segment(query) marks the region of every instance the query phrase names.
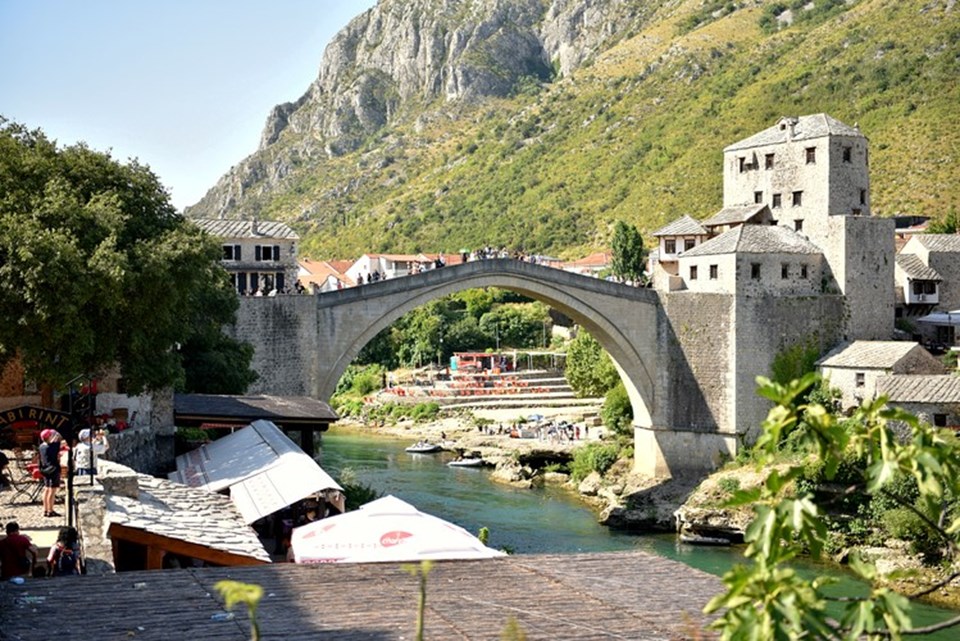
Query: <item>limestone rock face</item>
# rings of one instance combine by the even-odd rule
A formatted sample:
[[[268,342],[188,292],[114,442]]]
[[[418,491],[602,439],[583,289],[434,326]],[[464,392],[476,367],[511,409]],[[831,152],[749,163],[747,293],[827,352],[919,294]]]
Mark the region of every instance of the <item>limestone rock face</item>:
[[[267,118],[258,151],[232,168],[202,200],[187,211],[193,217],[217,217],[255,213],[252,201],[266,197],[297,167],[308,167],[323,157],[341,155],[355,150],[372,134],[401,119],[415,120],[428,110],[459,102],[475,103],[490,97],[508,96],[530,78],[543,82],[571,71],[602,46],[623,35],[645,3],[616,0],[384,0],[354,20],[331,40],[324,53],[317,78],[298,101],[276,105]]]

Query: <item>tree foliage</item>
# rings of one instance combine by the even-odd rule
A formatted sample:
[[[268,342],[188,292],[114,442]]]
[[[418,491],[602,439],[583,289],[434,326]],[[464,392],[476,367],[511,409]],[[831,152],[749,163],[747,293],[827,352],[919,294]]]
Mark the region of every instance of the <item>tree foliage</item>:
[[[805,550],[817,558],[829,539],[821,508],[812,493],[795,489],[804,472],[804,461],[771,470],[760,488],[736,492],[732,504],[753,506],[755,517],[744,534],[750,566],[737,566],[723,577],[728,590],[709,602],[706,612],[723,612],[714,624],[728,640],[901,638],[904,634],[915,634],[960,624],[960,616],[918,630],[911,627],[909,599],[885,587],[873,587],[868,596],[842,598],[842,615],[827,615],[827,603],[836,600],[823,592],[830,579],[804,579],[786,565]],[[771,466],[780,444],[801,424],[807,426],[796,438],[822,465],[825,478],[835,479],[841,467],[852,456],[861,462],[855,485],[871,496],[882,496],[898,503],[937,540],[952,571],[912,597],[932,593],[960,576],[955,564],[960,542],[960,520],[953,497],[960,496],[960,458],[956,444],[945,439],[936,429],[901,410],[885,408],[886,398],[865,402],[850,421],[842,422],[819,403],[802,400],[817,382],[814,373],[784,385],[759,377],[760,394],[776,403],[766,419],[756,446],[758,466]],[[868,582],[877,579],[876,568],[854,556],[850,567]],[[916,494],[906,501],[893,489],[906,478],[916,484]],[[895,422],[910,430],[909,440],[899,440],[891,428]]]
[[[609,356],[592,336],[585,331],[580,331],[570,343],[567,350],[565,375],[570,386],[581,396],[603,396],[615,387],[620,380],[618,372]]]
[[[644,274],[646,254],[641,235],[636,226],[618,220],[615,226],[612,244],[612,260],[611,269],[614,275],[623,280],[637,283],[641,281]]]
[[[0,314],[0,360],[19,355],[29,378],[58,386],[79,374],[97,374],[117,364],[131,393],[184,382],[183,354],[176,348],[203,334],[192,346],[218,349],[229,342],[208,340],[225,323],[232,322],[237,304],[225,272],[218,264],[219,246],[175,211],[163,186],[149,169],[134,160],[124,165],[81,144],[60,149],[42,133],[0,119]],[[242,353],[230,366],[247,368]]]

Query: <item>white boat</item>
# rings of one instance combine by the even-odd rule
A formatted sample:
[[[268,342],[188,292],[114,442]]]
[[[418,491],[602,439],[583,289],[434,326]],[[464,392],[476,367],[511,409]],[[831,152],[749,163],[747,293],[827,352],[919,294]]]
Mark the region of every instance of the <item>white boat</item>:
[[[442,449],[441,445],[422,441],[405,448],[405,451],[409,453],[433,453],[441,451]]]
[[[474,458],[468,458],[456,459],[448,462],[447,465],[451,467],[481,467],[485,465],[484,459],[472,457]]]

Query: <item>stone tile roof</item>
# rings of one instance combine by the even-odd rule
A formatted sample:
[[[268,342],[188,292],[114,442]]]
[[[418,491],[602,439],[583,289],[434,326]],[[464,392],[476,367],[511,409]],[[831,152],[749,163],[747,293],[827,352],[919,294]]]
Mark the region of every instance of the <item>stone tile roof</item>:
[[[818,365],[829,367],[838,367],[868,369],[889,369],[914,349],[920,347],[918,343],[907,341],[855,341],[840,346],[818,361]]]
[[[918,240],[925,248],[931,252],[942,253],[956,253],[960,252],[960,234],[916,234],[912,237]]]
[[[260,418],[285,423],[291,420],[314,420],[322,422],[330,422],[338,420],[338,416],[327,403],[310,397],[298,396],[281,396],[259,395],[240,396],[176,393],[174,397],[174,414],[182,416],[206,416],[212,419],[219,418],[241,419],[251,422]]]
[[[296,240],[300,238],[289,226],[281,222],[271,221],[228,220],[220,219],[193,219],[194,223],[211,235],[224,239],[257,238],[288,239]],[[256,232],[253,230],[255,221]]]
[[[960,403],[960,377],[953,374],[944,375],[892,375],[877,378],[877,394],[886,395],[891,403],[928,403],[947,404]]]
[[[768,253],[813,255],[822,253],[818,247],[791,229],[782,226],[764,225],[740,225],[683,253],[681,258],[736,253],[753,254]]]
[[[747,223],[764,212],[767,207],[765,204],[751,204],[749,205],[743,205],[727,207],[721,210],[716,214],[701,223],[704,228],[714,227],[723,225]]]
[[[897,265],[906,273],[908,277],[914,280],[942,281],[943,279],[936,270],[923,263],[921,259],[916,255],[912,254],[898,254],[895,258]]]
[[[188,487],[171,481],[137,473],[139,496],[135,498],[110,493],[106,497],[108,523],[115,523],[154,534],[268,562],[270,558],[253,529],[245,523],[241,515],[230,498],[213,492]]]
[[[136,641],[166,641],[172,638],[227,641],[249,641],[250,633],[245,607],[235,606],[233,621],[218,621],[210,617],[224,611],[224,603],[213,585],[226,578],[262,586],[264,596],[256,610],[263,639],[318,639],[395,641],[414,638],[417,615],[416,581],[399,563],[302,565],[278,563],[243,567],[197,568],[188,571],[130,572],[71,580],[39,580],[22,587],[0,584],[0,627],[8,638],[23,641],[58,639],[123,639],[135,636]],[[704,629],[711,619],[701,612],[708,599],[723,589],[720,579],[676,561],[638,551],[587,554],[513,555],[491,560],[435,562],[430,572],[424,624],[429,639],[496,639],[512,616],[531,639],[628,639],[640,641],[688,638],[713,639],[714,634]],[[24,599],[25,588],[34,599]]]
[[[651,234],[656,237],[667,236],[672,236],[707,235],[707,230],[697,221],[688,215],[684,216],[670,223]]]
[[[791,140],[808,140],[833,135],[857,137],[865,138],[857,127],[852,127],[824,113],[819,113],[795,118],[783,117],[774,126],[727,146],[724,152],[746,149],[787,142],[787,137],[789,130],[788,122],[794,121],[794,132]]]
[[[330,276],[351,286],[356,284],[353,280],[329,261],[317,261],[306,259],[298,259],[298,265],[309,274],[297,277],[301,284],[317,283],[318,285],[323,284]]]

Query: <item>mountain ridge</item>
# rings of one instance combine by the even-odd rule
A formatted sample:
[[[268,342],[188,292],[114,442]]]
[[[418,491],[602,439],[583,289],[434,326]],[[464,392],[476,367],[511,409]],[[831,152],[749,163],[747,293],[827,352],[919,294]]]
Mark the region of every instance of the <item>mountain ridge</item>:
[[[872,142],[873,209],[882,213],[937,213],[959,204],[957,159],[960,136],[947,126],[960,104],[960,31],[953,2],[869,0],[847,3],[822,0],[805,10],[798,3],[665,1],[651,3],[458,1],[401,3],[386,0],[350,24],[328,47],[318,78],[301,100],[274,108],[259,150],[227,174],[187,215],[278,218],[296,225],[304,238],[302,250],[319,258],[366,251],[451,249],[452,245],[503,244],[570,256],[606,245],[614,220],[625,219],[648,231],[686,212],[700,219],[720,207],[722,147],[772,124],[780,116],[823,111],[861,128]],[[379,20],[379,25],[417,25],[452,42],[474,41],[443,61],[448,74],[418,71],[408,77],[394,67],[355,75],[352,94],[342,88],[351,66],[342,51],[354,51],[376,32],[382,36],[365,55],[393,53],[395,65],[408,58],[404,46],[425,41],[418,30],[384,41],[386,32],[368,28]],[[490,42],[527,43],[506,68],[479,54],[504,51]],[[409,81],[393,94],[384,89],[395,75]],[[325,117],[316,110],[327,103],[341,106]],[[416,52],[437,51],[435,38]],[[794,23],[778,25],[788,10]]]

